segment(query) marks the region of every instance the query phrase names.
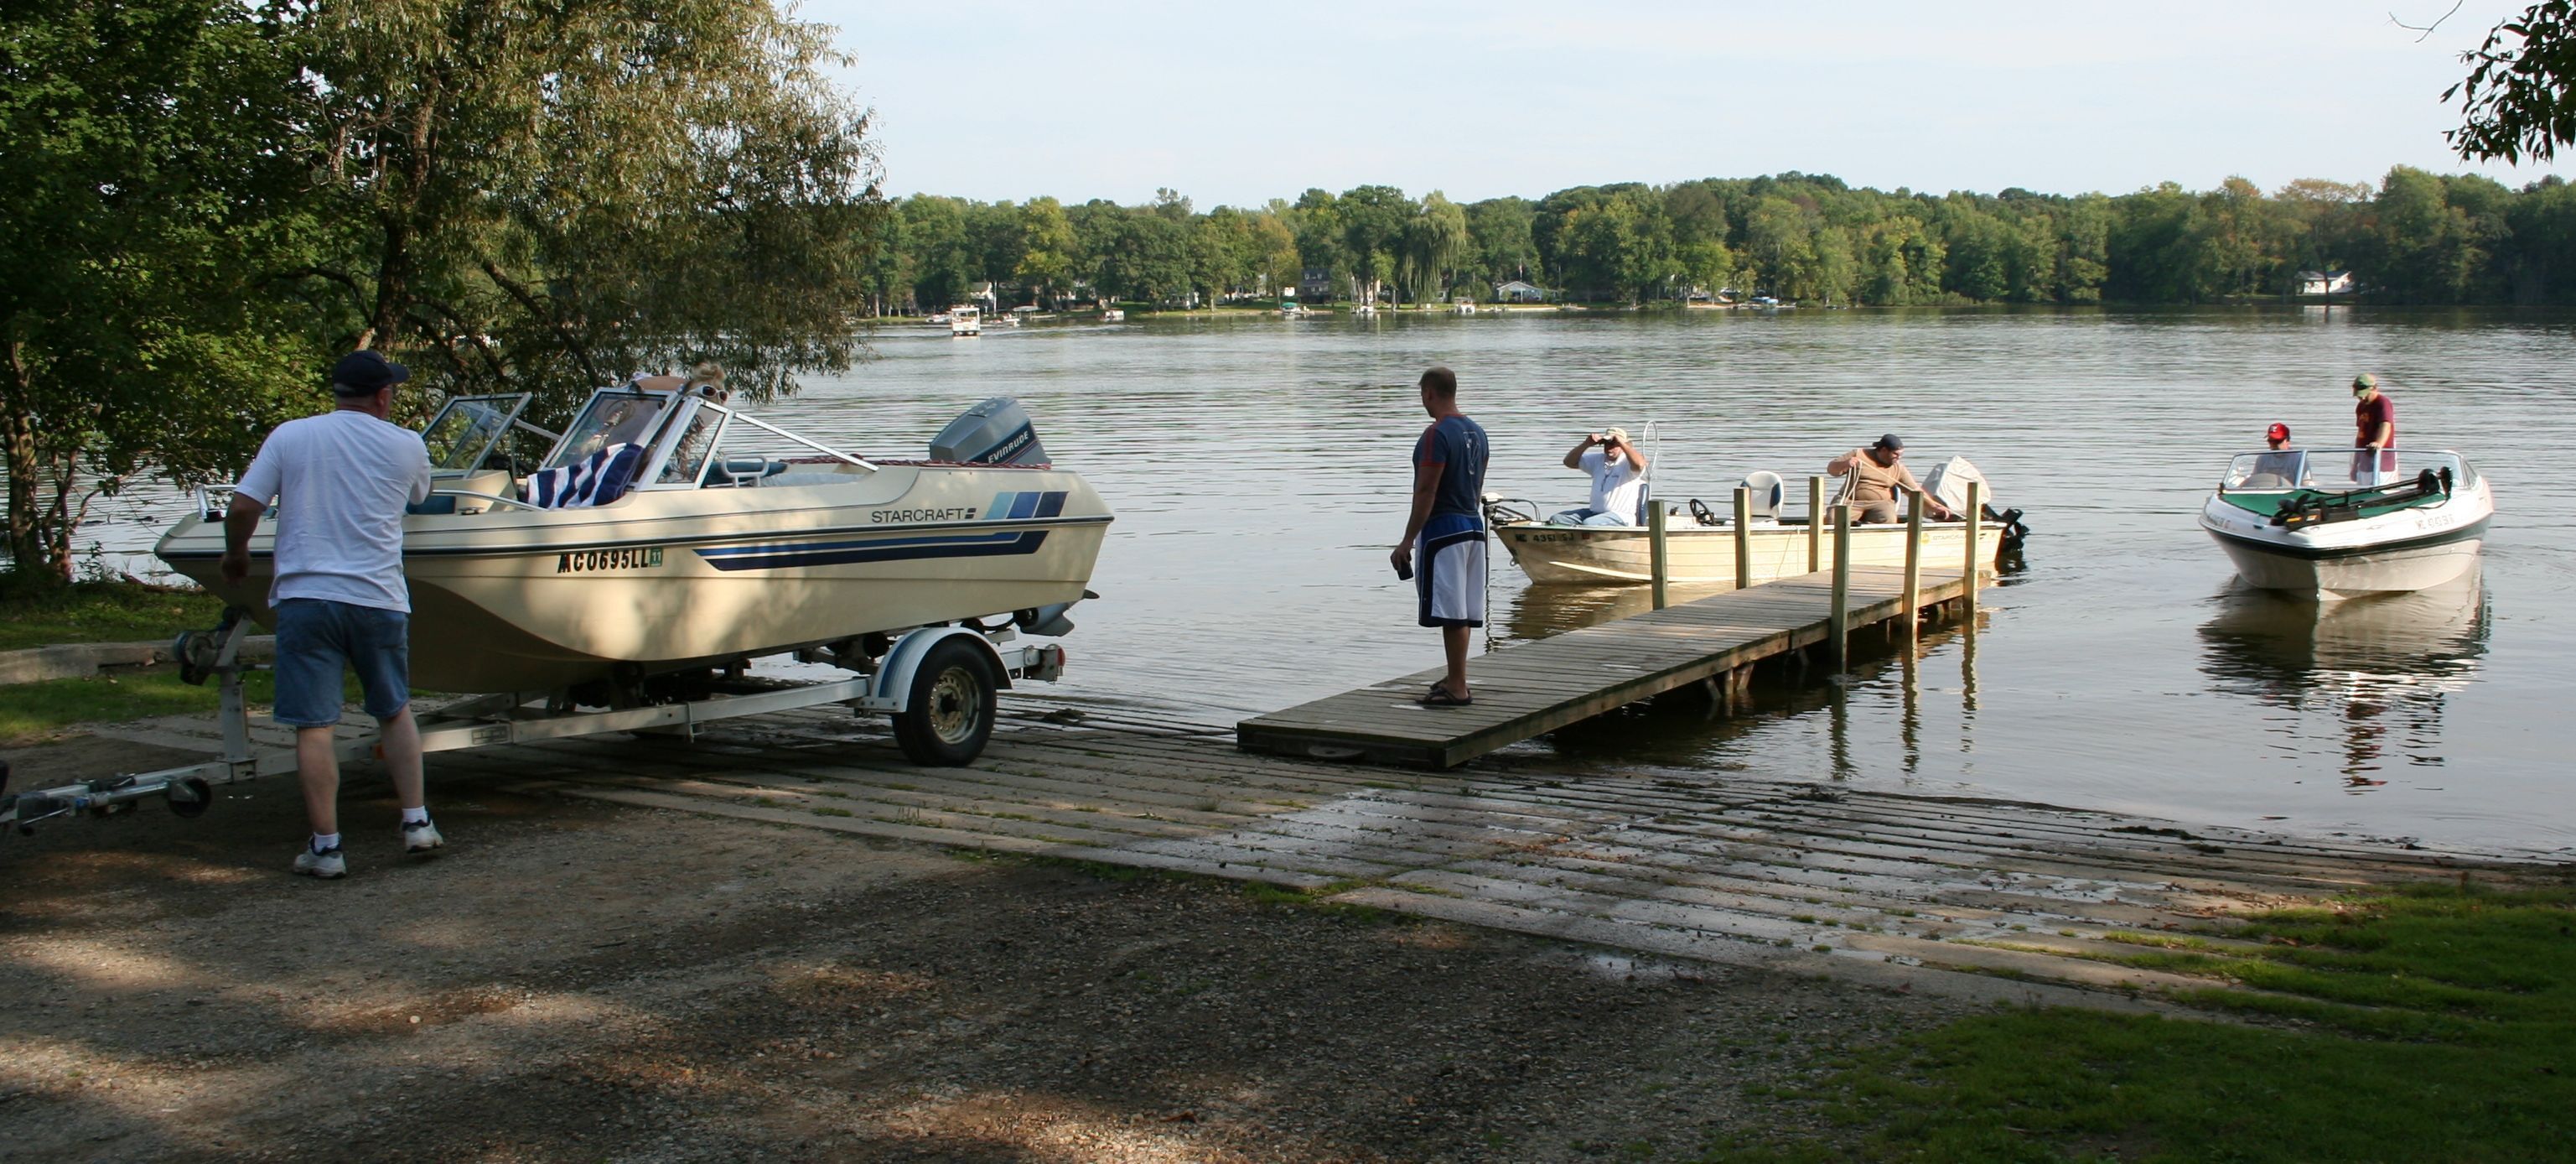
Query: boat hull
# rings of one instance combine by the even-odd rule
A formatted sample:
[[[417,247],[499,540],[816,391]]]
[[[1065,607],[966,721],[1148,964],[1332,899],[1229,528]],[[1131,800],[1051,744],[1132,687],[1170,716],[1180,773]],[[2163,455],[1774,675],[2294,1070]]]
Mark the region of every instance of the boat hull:
[[[2419,591],[2457,581],[2476,567],[2493,510],[2492,497],[2483,481],[2438,505],[2413,508],[2373,518],[2286,530],[2215,495],[2205,505],[2200,522],[2250,586],[2335,600],[2377,594]]]
[[[1517,522],[1495,527],[1494,534],[1534,583],[1604,585],[1652,581],[1650,537],[1642,527],[1586,527]],[[1735,537],[1733,528],[1689,526],[1667,530],[1667,581],[1676,584],[1732,587],[1736,579]],[[1817,561],[1810,563],[1806,525],[1755,525],[1749,529],[1752,584],[1834,567],[1834,540],[1829,530],[1818,540]],[[1906,526],[1890,524],[1851,527],[1854,565],[1903,567],[1906,553]],[[1967,559],[1965,523],[1926,523],[1920,561],[1932,569],[1956,569]],[[1991,570],[2000,551],[2004,532],[1999,523],[1982,523],[1975,561]]]
[[[885,466],[877,473],[818,484],[635,493],[597,509],[531,511],[498,507],[480,514],[406,517],[404,567],[412,604],[411,670],[414,687],[449,692],[536,691],[711,665],[884,631],[997,615],[1081,599],[1112,514],[1080,476],[1051,470],[953,466]],[[272,522],[253,538],[251,576],[234,584],[219,577],[220,523],[191,517],[163,538],[156,552],[180,572],[273,626],[266,600]]]

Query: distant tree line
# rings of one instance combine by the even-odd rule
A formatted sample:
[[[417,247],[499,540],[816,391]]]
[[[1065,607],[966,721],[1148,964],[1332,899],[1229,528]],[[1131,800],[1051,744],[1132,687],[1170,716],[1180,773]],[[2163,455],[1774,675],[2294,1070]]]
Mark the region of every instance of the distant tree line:
[[[987,203],[922,193],[899,202],[869,268],[870,306],[880,314],[940,308],[994,282],[1028,303],[1094,297],[1173,304],[1276,296],[1311,272],[1328,298],[1409,301],[1491,297],[1495,285],[1518,278],[1574,301],[1644,303],[1730,289],[1826,304],[2195,303],[2295,293],[2300,272],[2348,270],[2372,299],[2434,305],[2576,302],[2576,190],[2553,175],[2516,190],[2478,175],[2443,175],[2397,166],[2376,186],[2301,179],[2268,194],[2239,177],[2202,192],[2170,183],[2123,195],[1880,191],[1795,172],[1757,178],[1573,187],[1533,200],[1510,196],[1464,204],[1375,185],[1200,213],[1170,189],[1140,207],[1099,200],[1068,206],[1053,198]]]

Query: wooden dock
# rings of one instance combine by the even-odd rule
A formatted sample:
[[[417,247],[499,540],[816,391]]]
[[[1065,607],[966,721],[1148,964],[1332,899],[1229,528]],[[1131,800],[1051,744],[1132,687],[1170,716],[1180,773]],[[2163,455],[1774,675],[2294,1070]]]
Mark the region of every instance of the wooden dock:
[[[1753,664],[1829,644],[1833,634],[1833,571],[1820,571],[1727,592],[1488,653],[1470,660],[1471,707],[1427,708],[1415,702],[1444,671],[1434,668],[1242,721],[1236,731],[1238,747],[1254,752],[1444,768],[1614,709],[1694,684],[1711,684],[1713,698],[1740,689]],[[1855,629],[1902,622],[1908,616],[1903,569],[1854,566],[1848,570],[1847,625]],[[1921,570],[1918,608],[1949,604],[1967,597],[1963,570]],[[1436,650],[1436,642],[1425,632],[1425,650]]]

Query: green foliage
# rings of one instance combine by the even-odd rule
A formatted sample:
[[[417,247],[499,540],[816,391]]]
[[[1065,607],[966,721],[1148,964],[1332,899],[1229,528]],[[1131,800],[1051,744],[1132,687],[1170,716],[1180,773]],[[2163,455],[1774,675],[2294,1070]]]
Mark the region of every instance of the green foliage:
[[[1871,1054],[1809,1094],[1833,1123],[1858,1131],[1860,1146],[1741,1141],[1706,1157],[1733,1160],[1869,1158],[1936,1161],[2171,1160],[2563,1160],[2576,1153],[2576,1075],[2563,1034],[2576,1019],[2576,891],[2485,892],[2435,885],[2367,896],[2336,908],[2272,913],[2230,936],[2265,944],[2175,943],[2162,968],[2243,982],[2264,992],[2212,991],[2191,1001],[2293,1022],[2264,1026],[2050,1010],[2020,1011],[1962,1021]]]
[[[19,684],[7,688],[8,698],[0,703],[0,742],[17,743],[39,740],[80,724],[111,723],[165,715],[211,713],[219,706],[219,690],[215,685],[193,686],[183,683],[174,669],[165,668],[144,672]],[[273,674],[261,670],[244,676],[244,697],[256,705],[274,701]]]
[[[2576,80],[2576,1],[2544,0],[2492,29],[2480,48],[2462,55],[2472,67],[2468,76],[2442,94],[2443,101],[2461,100],[2463,127],[2444,133],[2462,158],[2476,160],[2499,158],[2516,164],[2526,157],[2539,161],[2551,161],[2558,146],[2576,140],[2576,100],[2570,100],[2569,85]]]
[[[528,0],[33,0],[0,8],[0,155],[11,162],[0,200],[0,447],[7,455],[9,554],[20,567],[69,580],[69,537],[92,486],[109,490],[146,463],[189,483],[238,471],[276,421],[327,406],[321,371],[334,351],[375,346],[413,365],[417,385],[454,391],[528,390],[544,398],[539,420],[601,383],[709,358],[723,363],[732,385],[759,395],[792,389],[797,372],[845,367],[859,349],[850,307],[891,280],[866,120],[825,80],[829,30],[783,18],[768,0],[606,0],[569,6]],[[1020,259],[1018,224],[975,219],[955,271],[1010,270]]]
[[[0,651],[69,643],[167,641],[184,629],[212,627],[221,616],[222,602],[203,590],[125,582],[80,582],[65,586],[45,586],[21,571],[0,571]]]
[[[304,43],[229,0],[33,0],[0,8],[0,155],[10,162],[0,199],[0,425],[6,455],[8,552],[21,569],[68,582],[71,538],[93,486],[107,490],[148,462],[190,482],[239,466],[266,430],[316,387],[318,348],[263,281],[280,263],[291,265],[315,242],[314,223],[300,203],[303,176],[290,148],[299,115],[293,84]]]
[[[1884,305],[1983,303],[2194,303],[2293,293],[2300,271],[2351,269],[2373,299],[2405,303],[2576,302],[2576,196],[2553,176],[2516,191],[2477,176],[2442,176],[2398,166],[2377,186],[2302,179],[2268,195],[2240,177],[2196,193],[2171,182],[2125,195],[2048,196],[2024,190],[1936,195],[1856,189],[1821,174],[1573,187],[1534,202],[1510,196],[1459,206],[1435,191],[1416,202],[1390,186],[1362,186],[1338,195],[1318,189],[1256,209],[1225,207],[1194,215],[1173,191],[1144,207],[1097,201],[1069,210],[1070,251],[1051,249],[1045,281],[1019,271],[1028,293],[1090,280],[1096,294],[1148,302],[1274,295],[1303,269],[1325,271],[1332,294],[1374,299],[1388,282],[1397,301],[1488,295],[1493,284],[1524,278],[1570,301],[1647,303],[1730,289],[1818,303]],[[981,204],[918,198],[908,203],[901,242],[919,306],[941,306],[953,287],[1015,275],[996,263],[977,267],[963,232]]]
[[[317,0],[259,8],[270,27],[311,44],[306,130],[333,245],[321,259],[297,271],[320,332],[346,344],[392,349],[438,388],[537,391],[551,410],[628,373],[717,359],[734,387],[764,394],[792,389],[796,372],[843,368],[858,351],[847,313],[865,291],[881,204],[865,119],[823,76],[843,59],[829,48],[828,29],[784,18],[767,0],[608,0],[571,6],[525,0]],[[1007,258],[990,245],[968,244],[955,266],[971,272]]]

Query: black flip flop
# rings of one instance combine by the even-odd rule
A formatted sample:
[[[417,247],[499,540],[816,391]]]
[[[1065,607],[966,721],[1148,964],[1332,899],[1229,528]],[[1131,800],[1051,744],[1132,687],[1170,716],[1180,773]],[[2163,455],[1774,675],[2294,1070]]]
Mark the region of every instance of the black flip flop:
[[[1430,691],[1420,698],[1417,702],[1426,707],[1460,707],[1471,706],[1473,702],[1472,697],[1460,697],[1453,694],[1443,684],[1434,684]]]

